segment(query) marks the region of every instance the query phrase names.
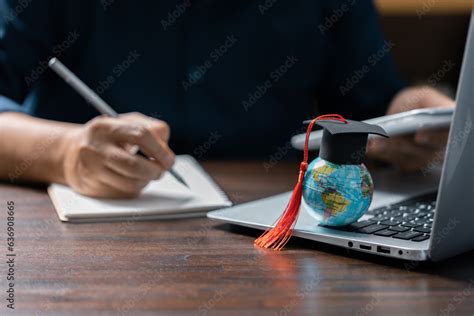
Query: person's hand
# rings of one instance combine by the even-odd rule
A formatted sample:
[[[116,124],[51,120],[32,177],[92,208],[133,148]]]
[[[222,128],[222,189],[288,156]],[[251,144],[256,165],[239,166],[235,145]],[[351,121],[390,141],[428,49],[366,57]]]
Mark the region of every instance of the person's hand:
[[[447,141],[448,133],[448,129],[429,130],[421,130],[413,135],[402,136],[384,139],[378,137],[370,140],[367,153],[369,158],[389,163],[396,166],[405,171],[421,171],[436,162],[438,162],[443,155]],[[414,87],[405,89],[398,93],[390,104],[387,114],[392,114],[412,110],[417,108],[440,107],[455,107],[454,101],[430,87]]]
[[[112,198],[126,198],[135,196],[152,180],[158,179],[165,170],[170,169],[174,162],[175,156],[167,144],[170,132],[168,126],[165,122],[137,113],[128,113],[116,118],[102,116],[95,118],[79,128],[66,135],[67,143],[65,147],[63,172],[66,183],[76,191],[82,194],[95,197]],[[134,154],[137,145],[151,160]]]

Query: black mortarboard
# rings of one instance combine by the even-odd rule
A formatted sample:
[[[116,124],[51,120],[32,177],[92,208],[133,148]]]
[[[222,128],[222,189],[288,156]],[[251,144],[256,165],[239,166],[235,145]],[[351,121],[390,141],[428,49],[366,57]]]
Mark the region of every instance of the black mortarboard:
[[[380,126],[357,121],[346,120],[347,123],[341,121],[331,120],[320,120],[315,123],[324,129],[321,143],[319,156],[323,159],[336,164],[360,164],[364,162],[367,142],[368,134],[374,134],[386,137],[388,136],[384,129]]]

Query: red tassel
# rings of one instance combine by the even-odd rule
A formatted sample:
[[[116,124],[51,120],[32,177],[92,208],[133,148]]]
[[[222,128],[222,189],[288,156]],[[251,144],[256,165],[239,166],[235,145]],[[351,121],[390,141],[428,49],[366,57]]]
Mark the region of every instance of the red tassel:
[[[254,242],[255,245],[264,248],[269,248],[280,251],[284,247],[291,237],[293,233],[294,227],[297,221],[300,207],[301,204],[303,183],[305,173],[308,167],[308,143],[310,134],[315,123],[320,120],[334,120],[346,123],[348,122],[339,114],[328,114],[319,116],[312,120],[308,126],[306,134],[304,150],[304,158],[300,165],[300,167],[297,184],[295,186],[289,202],[285,210],[276,223],[273,228],[268,229],[258,238]]]

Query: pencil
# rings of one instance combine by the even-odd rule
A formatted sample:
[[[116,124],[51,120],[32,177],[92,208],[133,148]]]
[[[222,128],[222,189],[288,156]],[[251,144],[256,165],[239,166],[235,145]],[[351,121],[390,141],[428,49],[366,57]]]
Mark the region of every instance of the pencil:
[[[48,64],[51,69],[56,73],[78,93],[88,102],[92,105],[102,114],[112,117],[118,117],[118,113],[109,105],[96,93],[91,89],[62,63],[58,59],[54,57],[50,59]],[[189,186],[187,184],[184,180],[175,170],[171,169],[169,171],[172,176],[178,181],[187,187]],[[140,150],[138,150],[137,154],[146,158],[148,157]]]

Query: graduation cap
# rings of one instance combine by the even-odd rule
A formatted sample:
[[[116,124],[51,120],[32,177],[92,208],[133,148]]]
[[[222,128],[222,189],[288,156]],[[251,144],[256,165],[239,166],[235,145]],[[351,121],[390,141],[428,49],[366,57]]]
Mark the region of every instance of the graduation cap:
[[[314,123],[324,129],[321,143],[319,156],[323,159],[336,164],[360,164],[364,162],[367,142],[369,134],[374,134],[386,137],[388,136],[384,129],[380,126],[357,121],[349,120],[342,121],[338,120],[319,120]]]
[[[375,134],[386,137],[388,136],[384,129],[379,126],[356,121],[348,120],[338,114],[328,114],[319,116],[310,121],[303,123],[309,123],[306,134],[304,150],[304,158],[300,165],[298,180],[286,208],[273,227],[268,229],[258,238],[253,242],[258,246],[264,248],[270,248],[276,250],[281,250],[291,237],[298,217],[302,196],[303,179],[308,166],[308,147],[309,137],[312,129],[315,124],[324,129],[319,156],[323,159],[336,164],[358,164],[362,163],[365,157],[365,151],[369,134]]]

